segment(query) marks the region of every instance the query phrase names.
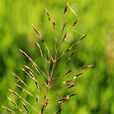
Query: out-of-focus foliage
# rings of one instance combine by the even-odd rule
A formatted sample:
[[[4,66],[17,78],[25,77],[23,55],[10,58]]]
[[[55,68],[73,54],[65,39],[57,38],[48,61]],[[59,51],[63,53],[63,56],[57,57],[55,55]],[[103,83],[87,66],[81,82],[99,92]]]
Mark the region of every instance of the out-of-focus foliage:
[[[84,76],[80,77],[79,85],[76,88],[76,92],[80,92],[80,95],[75,97],[70,101],[65,104],[62,114],[114,114],[114,101],[113,97],[114,95],[113,91],[114,83],[114,45],[114,29],[113,31],[114,23],[114,17],[113,12],[114,0],[71,0],[70,3],[71,6],[80,18],[79,22],[75,28],[75,32],[71,31],[69,34],[69,38],[64,45],[65,48],[69,46],[73,41],[77,41],[83,34],[89,33],[87,38],[78,46],[78,50],[77,54],[72,59],[71,66],[74,66],[78,67],[89,64],[93,64],[95,65],[93,69],[87,72]],[[58,30],[62,30],[60,28],[63,23],[63,14],[64,8],[68,0],[0,0],[0,105],[8,106],[12,106],[7,99],[9,93],[8,88],[14,88],[15,80],[11,73],[14,72],[19,72],[19,68],[24,65],[24,59],[18,50],[20,48],[31,54],[34,60],[37,56],[35,48],[35,42],[37,38],[32,28],[32,23],[37,26],[38,30],[40,30],[46,38],[46,42],[50,45],[50,49],[52,44],[51,39],[53,36],[51,35],[52,31],[49,26],[50,26],[47,17],[45,13],[45,7],[49,10],[50,14],[55,20]],[[71,25],[75,20],[76,16],[68,9],[68,16],[67,14],[68,21],[68,25]],[[60,73],[64,72],[65,67],[60,67],[64,63],[63,59],[58,67]],[[5,114],[8,113],[0,107],[0,113]],[[67,66],[67,70],[70,67],[70,66]],[[56,32],[59,34],[59,31]]]

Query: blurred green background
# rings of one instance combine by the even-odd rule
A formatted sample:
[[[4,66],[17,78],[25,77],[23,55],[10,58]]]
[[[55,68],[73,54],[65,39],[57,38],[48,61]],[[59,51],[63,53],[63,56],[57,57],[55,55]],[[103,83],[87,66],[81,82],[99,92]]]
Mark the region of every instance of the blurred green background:
[[[74,56],[72,61],[69,66],[62,66],[64,60],[61,60],[60,65],[58,69],[61,74],[72,66],[80,67],[84,65],[91,64],[96,65],[90,70],[88,70],[86,75],[81,77],[79,82],[79,86],[76,87],[76,91],[80,93],[80,95],[76,96],[66,103],[62,114],[114,114],[114,95],[113,91],[114,85],[114,77],[113,79],[114,73],[114,34],[114,0],[71,0],[70,5],[74,10],[80,18],[79,22],[74,29],[76,32],[70,31],[69,35],[71,39],[66,40],[64,47],[61,51],[66,49],[70,44],[78,39],[84,34],[89,33],[86,39],[82,41],[82,42],[78,48],[78,54]],[[59,35],[60,28],[63,23],[63,14],[64,8],[68,0],[0,0],[0,106],[2,105],[11,107],[7,97],[9,94],[8,88],[14,88],[15,82],[16,81],[13,77],[11,73],[15,72],[19,73],[20,69],[26,62],[24,62],[24,57],[20,53],[18,49],[20,48],[31,54],[33,59],[36,59],[38,55],[36,51],[35,45],[35,41],[37,41],[37,37],[33,30],[31,25],[34,24],[38,29],[43,34],[46,39],[46,41],[49,46],[51,51],[53,52],[53,39],[52,30],[48,21],[47,16],[45,12],[45,7],[50,11],[50,16],[54,18],[58,29],[59,30],[55,32]],[[68,26],[72,24],[77,18],[69,9],[67,17],[68,21]],[[0,107],[0,114],[5,114],[9,113]],[[41,62],[39,62],[40,66],[42,66]]]

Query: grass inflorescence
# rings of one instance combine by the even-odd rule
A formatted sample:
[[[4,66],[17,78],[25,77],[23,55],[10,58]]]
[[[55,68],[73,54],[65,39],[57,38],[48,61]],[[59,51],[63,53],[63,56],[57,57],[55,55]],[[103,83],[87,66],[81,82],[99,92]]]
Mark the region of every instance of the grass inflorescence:
[[[21,101],[19,105],[12,99],[8,97],[8,98],[18,111],[22,113],[32,113],[32,109],[33,110],[37,113],[39,113],[44,114],[49,104],[53,103],[57,103],[58,107],[59,107],[55,114],[57,114],[61,113],[64,109],[64,108],[63,104],[72,97],[73,97],[79,94],[72,90],[77,84],[77,82],[75,80],[80,76],[84,74],[84,69],[87,69],[93,66],[94,65],[87,65],[83,67],[79,68],[76,68],[74,67],[70,69],[63,74],[60,75],[55,72],[56,65],[58,64],[61,58],[71,52],[71,54],[64,60],[64,64],[68,64],[72,59],[72,58],[77,52],[76,46],[80,44],[81,41],[87,37],[87,34],[82,36],[79,40],[66,49],[61,53],[59,53],[59,51],[63,43],[66,39],[69,31],[74,29],[74,25],[75,27],[79,20],[79,18],[75,20],[74,21],[70,27],[66,30],[65,29],[66,25],[67,27],[67,20],[64,21],[61,31],[62,31],[62,38],[55,38],[55,42],[54,57],[50,50],[42,34],[38,31],[36,27],[32,24],[32,26],[38,37],[43,42],[41,43],[36,42],[36,46],[40,54],[42,61],[42,62],[44,69],[41,68],[26,52],[21,49],[19,49],[22,54],[26,57],[31,64],[32,68],[26,65],[20,70],[28,77],[26,78],[30,78],[33,83],[33,88],[32,88],[16,74],[14,72],[13,74],[14,78],[15,76],[17,80],[17,83],[14,85],[24,93],[21,95],[14,90],[10,89],[9,90],[13,95],[13,97],[16,97]],[[56,21],[50,17],[49,11],[46,8],[45,10],[49,21],[52,27],[54,33],[56,29]],[[61,88],[61,95],[59,96],[57,96],[52,99],[50,97],[51,90],[55,90],[52,92],[56,93],[55,87],[56,88],[57,86],[60,90]],[[65,7],[63,17],[65,18],[68,8],[74,13],[76,17],[78,17],[77,15],[68,3],[67,3]],[[10,112],[15,114],[16,112],[11,109],[4,106],[2,107],[4,108]],[[26,93],[27,98],[32,97],[29,99],[33,99],[31,104],[30,101],[28,99],[24,98]],[[43,51],[41,47],[42,44],[45,49],[46,49],[46,53],[43,53]],[[50,68],[49,69],[49,64],[52,67]],[[62,92],[64,88],[64,92],[62,94]],[[20,107],[22,107],[23,106],[22,110]],[[56,33],[55,36],[57,36]],[[23,94],[24,94],[24,96],[22,96]],[[51,95],[52,97],[53,95],[53,94]],[[45,68],[45,72],[44,70]]]

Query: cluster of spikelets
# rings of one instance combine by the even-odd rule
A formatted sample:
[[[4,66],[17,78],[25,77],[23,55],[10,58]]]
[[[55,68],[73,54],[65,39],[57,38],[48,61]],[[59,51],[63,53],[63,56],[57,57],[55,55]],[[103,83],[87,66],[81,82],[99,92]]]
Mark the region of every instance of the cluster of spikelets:
[[[57,63],[59,59],[60,59],[69,52],[72,51],[71,53],[67,60],[66,59],[65,63],[71,60],[72,56],[78,51],[76,50],[73,51],[71,50],[75,47],[79,44],[80,44],[81,40],[82,40],[88,35],[85,35],[70,47],[64,51],[59,55],[58,56],[58,51],[62,43],[63,43],[67,36],[68,31],[65,32],[62,39],[58,40],[56,45],[55,48],[55,54],[54,58],[51,54],[47,44],[46,43],[45,39],[42,35],[37,29],[34,25],[32,25],[34,30],[38,36],[41,40],[44,46],[47,51],[47,57],[45,58],[43,54],[43,52],[39,43],[36,42],[36,44],[42,59],[42,61],[47,62],[48,65],[50,60],[53,64],[51,68],[50,75],[46,66],[44,65],[47,73],[44,72],[31,58],[27,53],[20,49],[20,51],[29,61],[34,69],[34,70],[28,66],[26,64],[21,70],[28,76],[32,79],[36,87],[35,87],[38,92],[38,93],[34,95],[28,88],[27,84],[17,75],[13,73],[13,74],[16,78],[18,81],[18,83],[16,83],[16,86],[28,95],[32,97],[36,103],[36,105],[40,105],[40,108],[37,108],[34,106],[23,97],[15,91],[11,89],[8,90],[18,99],[22,101],[22,104],[24,109],[21,109],[20,107],[15,101],[8,97],[9,101],[10,101],[14,104],[15,108],[19,110],[22,113],[30,113],[30,108],[38,113],[39,113],[43,114],[47,108],[48,105],[52,103],[50,98],[49,95],[50,90],[58,85],[59,88],[59,85],[65,85],[65,91],[68,91],[77,85],[77,84],[75,81],[76,78],[83,74],[83,69],[88,69],[88,68],[93,66],[94,65],[89,65],[76,69],[77,68],[70,69],[65,73],[64,74],[57,77],[55,77],[54,71]],[[68,93],[70,94],[66,94],[58,98],[54,98],[56,99],[56,103],[58,103],[59,108],[56,114],[61,113],[63,109],[63,104],[69,99],[74,96],[78,95],[78,93]],[[53,31],[55,31],[56,25],[55,21],[50,18],[50,15],[47,9],[46,8],[46,13],[50,22],[52,27],[53,27]],[[70,6],[68,2],[66,6],[65,5],[64,16],[65,16],[67,12],[68,7],[69,8],[75,13]],[[3,108],[4,108],[10,112],[15,114],[17,112],[15,112],[11,109],[7,107],[3,106]],[[71,29],[77,24],[78,20],[78,19],[71,25],[70,29]],[[67,20],[66,22],[65,20],[62,29],[63,32],[67,24]],[[76,74],[71,75],[71,73],[75,71],[80,71]],[[40,82],[39,79],[36,78],[40,78]],[[54,92],[56,92],[55,90]],[[56,80],[58,81],[55,81]],[[41,94],[42,93],[44,94]]]

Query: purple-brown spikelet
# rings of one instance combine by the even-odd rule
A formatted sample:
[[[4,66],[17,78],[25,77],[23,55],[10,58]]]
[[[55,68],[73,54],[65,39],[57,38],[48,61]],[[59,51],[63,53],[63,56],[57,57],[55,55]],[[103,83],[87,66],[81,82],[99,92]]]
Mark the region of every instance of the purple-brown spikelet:
[[[40,49],[40,45],[36,42],[37,48]]]
[[[87,34],[83,36],[80,40],[82,40],[89,34]]]
[[[64,23],[62,31],[64,31],[65,28],[67,24],[67,21],[64,22],[66,23]]]
[[[49,63],[49,59],[50,57],[48,52],[47,59],[47,63]]]
[[[55,20],[53,18],[53,28],[55,31]]]
[[[45,113],[44,112],[44,110],[45,106],[43,105],[41,109],[41,114]]]
[[[80,72],[82,73],[79,73],[75,76],[79,76],[85,73]]]
[[[66,13],[68,8],[68,3],[67,3],[64,10],[64,17]]]
[[[68,71],[65,75],[67,75],[73,71],[72,69]]]
[[[73,51],[71,55],[68,57],[70,58],[78,51],[76,50],[74,51]]]
[[[24,103],[23,104],[23,105],[26,111],[29,112],[28,109]]]
[[[73,27],[77,24],[79,20],[78,19],[73,23],[72,27]]]
[[[58,114],[62,112],[63,108],[60,108],[57,112],[56,114]]]
[[[36,96],[36,104],[38,104],[39,100],[38,96]]]
[[[45,10],[48,17],[49,22],[51,20],[50,15],[46,7]]]
[[[28,60],[26,64],[28,64],[29,65],[24,65],[20,73],[13,74],[13,76],[17,79],[15,84],[14,85],[16,86],[15,90],[9,89],[10,93],[12,94],[15,99],[18,99],[20,104],[16,103],[12,98],[8,98],[18,111],[16,113],[12,110],[9,108],[2,106],[11,113],[15,114],[20,112],[25,114],[28,113],[33,114],[31,113],[41,114],[45,114],[45,111],[50,109],[51,110],[49,113],[54,113],[58,114],[62,112],[64,105],[67,101],[67,104],[71,98],[72,97],[78,95],[78,93],[75,93],[75,89],[77,84],[77,77],[79,77],[83,75],[84,74],[84,70],[94,66],[92,65],[87,65],[80,68],[72,67],[69,64],[71,59],[77,52],[77,45],[79,45],[82,41],[82,40],[86,38],[87,34],[83,36],[79,39],[79,38],[76,39],[77,41],[73,43],[73,41],[69,48],[65,43],[67,43],[63,41],[66,40],[68,34],[75,29],[74,27],[78,22],[79,18],[76,20],[69,27],[69,20],[67,23],[66,19],[67,20],[65,16],[67,12],[68,8],[74,13],[71,8],[69,4],[70,3],[67,3],[64,10],[62,28],[59,28],[60,32],[56,33],[57,27],[58,29],[57,22],[55,22],[55,20],[50,18],[50,15],[47,9],[45,9],[49,21],[51,25],[53,34],[51,33],[50,37],[54,35],[53,41],[54,39],[54,41],[51,45],[56,48],[50,49],[47,44],[49,43],[50,45],[51,41],[47,36],[47,38],[40,33],[40,30],[37,30],[37,26],[36,28],[32,23],[32,26],[36,34],[40,41],[36,41],[37,51],[38,51],[40,56],[34,60],[26,52],[21,49],[19,49],[22,54]],[[54,106],[57,108],[56,106],[60,106],[59,107],[56,111],[52,112],[52,111],[51,108],[55,109]],[[61,60],[60,68],[59,67],[60,59],[64,57],[62,62]],[[64,68],[61,64],[66,65]],[[57,70],[61,69],[62,73]],[[51,103],[53,107],[50,108]],[[63,47],[64,51],[61,51]],[[64,47],[64,43],[65,45],[67,48]],[[21,110],[21,106],[23,107]],[[68,28],[66,26],[67,24]],[[24,78],[21,77],[23,76]],[[57,87],[58,89],[55,88]]]
[[[69,47],[65,52],[65,53],[69,51],[70,51]]]
[[[77,85],[78,84],[67,84],[70,86],[66,89],[69,89]]]
[[[79,95],[79,93],[74,93],[69,96],[71,97],[77,95]]]
[[[85,66],[81,68],[80,69],[80,70],[85,69],[87,69],[94,66],[95,65],[88,65],[86,66]]]
[[[39,35],[40,35],[38,31],[34,25],[32,24],[34,31]]]
[[[63,42],[65,40],[67,36],[67,32],[66,31],[63,39]]]

